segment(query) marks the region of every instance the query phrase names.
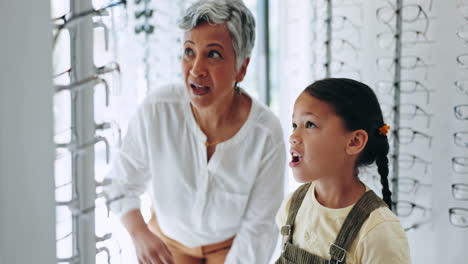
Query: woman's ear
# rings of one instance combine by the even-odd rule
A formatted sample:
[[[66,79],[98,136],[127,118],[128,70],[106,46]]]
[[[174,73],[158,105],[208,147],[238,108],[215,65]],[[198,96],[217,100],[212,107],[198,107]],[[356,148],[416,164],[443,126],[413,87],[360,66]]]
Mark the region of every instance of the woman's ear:
[[[346,146],[346,153],[349,155],[356,155],[362,152],[366,145],[368,140],[368,135],[366,131],[362,129],[361,129],[353,131],[349,134],[348,143]]]
[[[236,82],[241,82],[244,78],[246,74],[248,65],[249,65],[250,59],[250,57],[247,57],[244,61],[238,73],[237,74],[236,78]]]

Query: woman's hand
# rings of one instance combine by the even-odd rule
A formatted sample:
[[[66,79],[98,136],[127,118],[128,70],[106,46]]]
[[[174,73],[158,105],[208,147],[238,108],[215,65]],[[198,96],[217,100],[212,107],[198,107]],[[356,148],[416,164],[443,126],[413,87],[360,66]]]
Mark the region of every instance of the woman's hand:
[[[122,222],[132,238],[136,251],[137,259],[138,257],[139,264],[175,264],[172,255],[162,240],[151,232],[144,221],[142,216],[140,210],[132,210],[124,215],[122,218]]]
[[[132,237],[139,263],[142,264],[174,264],[172,255],[162,240],[151,232],[150,230],[146,229],[147,230],[142,230],[138,233],[133,235]]]

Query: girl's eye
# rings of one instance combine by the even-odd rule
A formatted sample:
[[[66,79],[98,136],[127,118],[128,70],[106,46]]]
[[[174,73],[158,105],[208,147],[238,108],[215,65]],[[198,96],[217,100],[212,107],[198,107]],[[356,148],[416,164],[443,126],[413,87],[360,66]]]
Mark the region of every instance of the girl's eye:
[[[184,51],[184,55],[187,56],[192,56],[193,54],[193,50],[190,48],[186,48]]]
[[[298,127],[297,126],[294,122],[292,125],[293,130],[294,130]]]
[[[213,58],[222,58],[221,54],[217,51],[212,50],[212,51],[209,52],[208,57]]]
[[[306,124],[306,128],[310,128],[315,127],[317,126],[312,122],[311,121],[307,121]]]

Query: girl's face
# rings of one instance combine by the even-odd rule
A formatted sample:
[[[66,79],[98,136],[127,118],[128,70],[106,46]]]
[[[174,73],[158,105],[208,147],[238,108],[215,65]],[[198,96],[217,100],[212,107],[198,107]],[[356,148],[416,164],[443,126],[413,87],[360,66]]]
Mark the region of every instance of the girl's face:
[[[347,146],[349,142],[351,132],[347,131],[343,121],[340,117],[336,115],[331,105],[323,101],[318,100],[306,92],[303,92],[297,99],[295,103],[292,121],[293,131],[289,141],[291,146],[291,160],[290,164],[296,181],[301,182],[310,182],[328,175],[338,175],[344,167],[349,165],[349,156],[346,151]]]

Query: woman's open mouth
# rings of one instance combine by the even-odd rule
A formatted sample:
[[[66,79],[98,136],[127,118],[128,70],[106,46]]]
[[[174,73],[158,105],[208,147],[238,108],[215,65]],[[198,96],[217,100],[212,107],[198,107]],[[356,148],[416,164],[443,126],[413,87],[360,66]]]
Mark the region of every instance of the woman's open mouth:
[[[192,82],[190,84],[191,89],[194,94],[198,96],[202,96],[208,94],[210,92],[210,88],[207,86],[206,86]]]

